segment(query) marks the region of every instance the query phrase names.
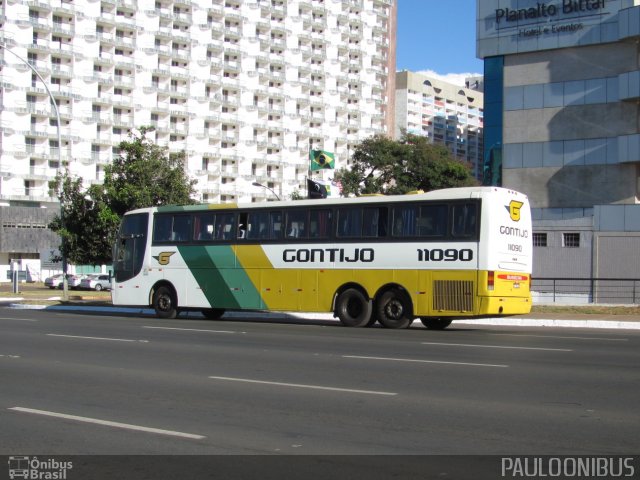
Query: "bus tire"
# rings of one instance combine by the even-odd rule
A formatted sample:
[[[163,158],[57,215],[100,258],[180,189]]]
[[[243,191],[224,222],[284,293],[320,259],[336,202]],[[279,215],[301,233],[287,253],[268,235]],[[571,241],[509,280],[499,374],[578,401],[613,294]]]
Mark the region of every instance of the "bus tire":
[[[205,309],[202,309],[201,312],[204,317],[211,320],[218,320],[224,315],[225,311],[225,309],[215,308],[209,308]]]
[[[178,313],[176,295],[172,288],[165,286],[160,286],[155,291],[153,295],[153,307],[157,316],[160,318],[169,319],[175,319]]]
[[[420,319],[423,325],[427,328],[433,330],[442,330],[448,327],[452,323],[451,319],[436,317],[426,317]]]
[[[376,315],[379,322],[383,327],[396,329],[403,328],[407,328],[413,323],[413,318],[410,298],[402,291],[396,289],[389,290],[382,294],[376,303]]]
[[[372,302],[360,290],[353,288],[349,288],[340,294],[336,301],[335,314],[344,326],[353,327],[364,327],[370,322],[372,315]]]

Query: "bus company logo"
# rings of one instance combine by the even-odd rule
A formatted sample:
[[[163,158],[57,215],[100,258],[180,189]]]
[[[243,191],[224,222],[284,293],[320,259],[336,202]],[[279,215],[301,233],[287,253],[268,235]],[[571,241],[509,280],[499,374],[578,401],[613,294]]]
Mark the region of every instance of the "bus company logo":
[[[521,208],[524,204],[523,202],[512,200],[509,204],[508,206],[505,206],[511,218],[514,222],[518,222],[520,219],[520,212]]]
[[[50,458],[43,460],[38,459],[38,457],[20,456],[9,456],[8,462],[9,476],[10,480],[17,479],[52,480],[67,480],[67,471],[73,468],[73,462],[68,461],[60,461]]]
[[[169,264],[170,262],[170,257],[176,252],[162,252],[158,255],[152,257],[157,260],[159,264],[164,266]]]

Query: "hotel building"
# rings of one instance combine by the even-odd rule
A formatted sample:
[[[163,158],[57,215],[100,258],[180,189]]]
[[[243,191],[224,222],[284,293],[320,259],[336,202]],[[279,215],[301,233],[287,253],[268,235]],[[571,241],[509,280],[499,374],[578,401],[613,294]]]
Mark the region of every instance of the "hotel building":
[[[285,198],[297,190],[305,192],[310,148],[334,152],[337,168],[347,166],[352,147],[368,136],[392,132],[394,107],[396,3],[390,0],[0,0],[1,79],[0,100],[0,281],[12,258],[34,263],[44,260],[59,241],[44,228],[57,207],[57,197],[50,192],[47,184],[65,166],[88,184],[102,182],[105,167],[118,153],[118,145],[134,127],[153,125],[152,140],[174,152],[185,151],[188,173],[197,180],[197,199],[205,203],[266,201],[274,195],[267,189],[251,185],[258,181]],[[57,102],[60,126],[47,88]]]
[[[469,163],[476,178],[481,179],[483,164],[483,92],[449,83],[431,76],[406,71],[396,72],[396,94],[394,138],[399,139],[403,131],[428,138],[432,143],[446,146],[455,158]]]
[[[477,55],[484,60],[485,127],[484,135],[486,178],[528,194],[534,210],[534,277],[621,278],[640,278],[640,1],[634,0],[477,0]]]

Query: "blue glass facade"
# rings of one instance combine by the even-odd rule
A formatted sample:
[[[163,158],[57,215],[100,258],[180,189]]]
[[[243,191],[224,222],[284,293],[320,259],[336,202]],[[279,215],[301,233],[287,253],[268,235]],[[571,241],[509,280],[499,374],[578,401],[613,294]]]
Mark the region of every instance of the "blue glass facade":
[[[483,157],[484,161],[483,172],[483,184],[501,186],[502,180],[503,114],[503,81],[504,59],[503,55],[484,58],[484,77],[485,81],[484,102],[484,146]]]

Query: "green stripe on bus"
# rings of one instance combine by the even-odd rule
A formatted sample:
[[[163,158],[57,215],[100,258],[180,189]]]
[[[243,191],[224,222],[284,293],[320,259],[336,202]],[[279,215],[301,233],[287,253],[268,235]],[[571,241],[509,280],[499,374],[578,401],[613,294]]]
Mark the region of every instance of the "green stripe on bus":
[[[240,265],[231,246],[226,245],[222,246],[189,246],[177,247],[181,255],[212,308],[241,309],[264,308],[258,291]]]

